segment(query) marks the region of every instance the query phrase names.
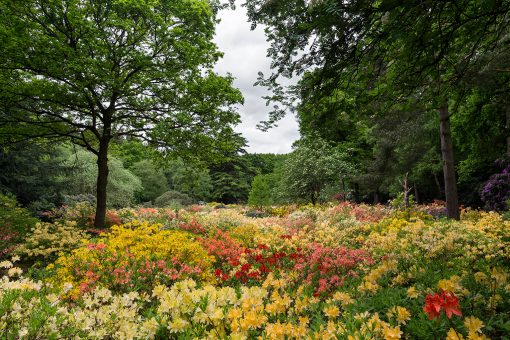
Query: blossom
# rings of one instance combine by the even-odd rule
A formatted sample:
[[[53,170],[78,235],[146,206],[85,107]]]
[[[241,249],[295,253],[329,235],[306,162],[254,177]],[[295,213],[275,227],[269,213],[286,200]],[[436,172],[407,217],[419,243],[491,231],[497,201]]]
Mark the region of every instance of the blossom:
[[[325,307],[323,311],[324,311],[325,315],[329,318],[334,318],[339,316],[340,312],[338,307],[333,305],[334,306],[331,306]]]
[[[466,317],[464,321],[464,324],[470,333],[475,333],[480,332],[483,327],[484,327],[484,323],[480,320],[477,318],[473,316],[468,316],[470,317]]]
[[[22,274],[23,272],[21,268],[17,267],[13,267],[8,270],[8,276],[10,277],[14,276],[18,276]]]
[[[386,340],[393,340],[400,339],[402,334],[402,331],[400,330],[400,326],[396,326],[398,327],[387,327],[383,328],[383,332],[384,338]]]
[[[407,296],[412,299],[418,298],[420,294],[419,293],[414,286],[412,286],[407,289]]]
[[[459,302],[453,293],[448,293],[443,290],[440,294],[433,294],[435,295],[427,294],[425,301],[425,305],[423,309],[428,315],[429,319],[439,318],[442,308],[445,311],[447,318],[451,318],[453,314],[460,316],[462,315],[460,308]]]
[[[464,336],[453,329],[451,327],[447,334],[446,340],[464,340]]]

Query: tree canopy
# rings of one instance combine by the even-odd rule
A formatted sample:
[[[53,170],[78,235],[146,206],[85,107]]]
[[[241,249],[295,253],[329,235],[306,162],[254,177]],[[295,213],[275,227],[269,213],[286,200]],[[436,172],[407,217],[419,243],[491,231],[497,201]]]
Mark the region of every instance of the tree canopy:
[[[5,136],[15,136],[19,139],[37,137],[66,139],[85,148],[96,156],[98,165],[96,227],[104,224],[108,170],[108,148],[111,140],[127,136],[136,137],[154,145],[166,155],[175,153],[188,158],[212,158],[223,150],[231,150],[236,140],[232,126],[240,121],[234,105],[243,101],[240,92],[232,87],[232,78],[218,76],[212,70],[215,63],[221,55],[213,41],[216,9],[207,0],[111,0],[103,2],[74,0],[62,2],[41,0],[23,1],[5,0],[0,3],[0,99],[3,105],[1,133]]]

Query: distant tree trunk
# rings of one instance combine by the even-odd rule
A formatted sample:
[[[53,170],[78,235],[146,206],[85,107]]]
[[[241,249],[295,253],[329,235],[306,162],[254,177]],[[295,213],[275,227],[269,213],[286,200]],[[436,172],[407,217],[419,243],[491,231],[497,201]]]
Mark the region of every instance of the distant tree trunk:
[[[414,183],[414,191],[415,201],[418,205],[420,201],[419,200],[419,194],[418,190],[417,185],[418,184]]]
[[[312,191],[311,196],[311,201],[314,206],[316,205],[316,197],[314,193]]]
[[[437,173],[435,173],[433,174],[435,183],[438,191],[438,193],[440,196],[442,198],[444,194],[443,189],[440,183],[439,179],[437,175]]]
[[[378,204],[379,202],[379,193],[377,189],[374,193],[373,198],[373,202],[374,204]]]
[[[355,203],[360,203],[360,196],[359,187],[359,183],[354,183],[354,197]]]
[[[446,103],[441,107],[439,108],[440,128],[441,149],[443,161],[444,184],[447,210],[447,217],[458,220],[461,218],[460,217],[457,188],[454,164],[453,144],[451,134],[450,122],[449,117],[448,104]]]
[[[96,196],[96,213],[94,223],[94,228],[101,228],[105,227],[106,214],[107,198],[107,184],[109,171],[108,166],[108,141],[101,140],[99,148],[99,152],[97,161],[98,171],[97,181]]]
[[[508,103],[506,109],[506,131],[507,139],[506,137],[507,145],[507,149],[506,154],[509,158],[510,156],[510,103]]]

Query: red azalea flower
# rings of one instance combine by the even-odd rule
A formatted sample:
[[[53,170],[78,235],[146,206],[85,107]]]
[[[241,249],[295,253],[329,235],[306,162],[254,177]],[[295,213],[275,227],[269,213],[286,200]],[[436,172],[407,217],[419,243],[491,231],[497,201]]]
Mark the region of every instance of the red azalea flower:
[[[437,293],[435,295],[431,295],[431,294],[427,295],[425,299],[425,305],[423,309],[428,315],[429,319],[431,320],[437,317],[438,318],[440,317],[441,303],[441,298]]]
[[[450,319],[454,313],[456,316],[461,316],[462,314],[460,310],[460,305],[458,300],[454,295],[453,293],[446,293],[444,290],[442,293],[444,299],[443,300],[443,307],[448,318]]]
[[[444,310],[448,319],[454,314],[461,317],[460,305],[458,300],[453,293],[448,293],[442,290],[441,294],[433,294],[435,295],[428,294],[425,299],[425,305],[423,309],[428,315],[429,319],[440,318],[441,309],[445,309]]]

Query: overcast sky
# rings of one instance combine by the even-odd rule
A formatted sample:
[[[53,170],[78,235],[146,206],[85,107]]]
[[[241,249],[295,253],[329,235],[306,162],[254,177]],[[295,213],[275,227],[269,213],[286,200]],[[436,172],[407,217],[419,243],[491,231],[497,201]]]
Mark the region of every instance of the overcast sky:
[[[247,149],[250,153],[290,153],[292,143],[299,138],[298,125],[293,115],[289,114],[278,123],[278,127],[270,129],[267,133],[260,131],[255,127],[259,122],[266,119],[270,110],[262,98],[267,92],[263,87],[253,86],[257,79],[258,72],[262,71],[265,75],[270,74],[270,59],[266,57],[268,45],[263,30],[260,26],[254,31],[250,31],[250,23],[248,23],[245,8],[237,5],[236,11],[224,10],[220,14],[221,23],[217,26],[215,40],[220,50],[224,52],[224,56],[218,63],[216,67],[217,72],[221,74],[231,73],[235,77],[234,85],[242,91],[245,99],[244,105],[239,107],[242,121],[236,130],[242,133],[247,140],[249,145]]]

